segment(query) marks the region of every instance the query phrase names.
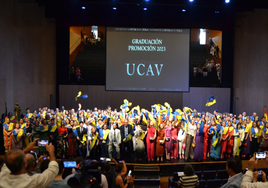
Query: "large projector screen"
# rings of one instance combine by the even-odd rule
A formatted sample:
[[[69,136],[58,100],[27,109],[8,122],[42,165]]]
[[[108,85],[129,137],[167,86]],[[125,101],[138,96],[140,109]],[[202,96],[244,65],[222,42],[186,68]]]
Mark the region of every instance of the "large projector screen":
[[[106,74],[106,90],[129,91],[156,91],[179,92],[189,92],[189,73],[190,29],[164,29],[130,28],[114,28],[108,27],[107,29]]]

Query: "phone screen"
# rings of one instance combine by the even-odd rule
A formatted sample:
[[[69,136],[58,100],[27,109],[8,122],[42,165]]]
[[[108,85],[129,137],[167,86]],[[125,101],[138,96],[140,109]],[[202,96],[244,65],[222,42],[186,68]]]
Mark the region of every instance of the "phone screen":
[[[76,168],[77,166],[77,165],[76,161],[63,161],[64,168]]]
[[[266,152],[257,152],[255,156],[257,160],[258,159],[265,159],[266,157]]]
[[[45,147],[46,145],[47,143],[48,145],[48,140],[41,140],[39,141],[38,142],[38,146],[41,147]]]

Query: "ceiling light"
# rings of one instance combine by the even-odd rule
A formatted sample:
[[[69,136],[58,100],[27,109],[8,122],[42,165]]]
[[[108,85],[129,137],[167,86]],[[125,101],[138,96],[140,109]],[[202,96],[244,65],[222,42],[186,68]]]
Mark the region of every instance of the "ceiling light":
[[[186,9],[182,9],[182,12],[186,12]]]
[[[144,11],[148,10],[146,9],[148,8],[143,8]]]
[[[225,0],[225,3],[230,3],[230,0]]]
[[[83,10],[87,8],[84,6],[81,7]]]
[[[113,7],[113,10],[117,10],[117,8],[115,7]]]

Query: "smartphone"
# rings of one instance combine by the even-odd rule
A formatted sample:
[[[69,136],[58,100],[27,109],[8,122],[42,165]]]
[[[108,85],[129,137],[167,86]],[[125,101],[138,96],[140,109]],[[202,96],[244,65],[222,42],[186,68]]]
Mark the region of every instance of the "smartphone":
[[[257,159],[265,159],[266,157],[266,152],[256,152],[255,157]]]
[[[129,169],[128,176],[130,176],[132,171],[130,170]]]
[[[100,157],[100,160],[104,161],[104,157]]]
[[[64,168],[76,168],[77,166],[77,165],[76,161],[63,161],[63,164]]]
[[[262,175],[262,171],[260,171],[259,170],[258,175]]]
[[[38,142],[38,146],[41,147],[45,147],[46,145],[47,143],[48,145],[48,140],[41,140],[39,141]]]
[[[47,158],[48,157],[43,157],[43,160],[46,160]]]
[[[112,160],[110,158],[106,158],[106,161],[109,162]]]

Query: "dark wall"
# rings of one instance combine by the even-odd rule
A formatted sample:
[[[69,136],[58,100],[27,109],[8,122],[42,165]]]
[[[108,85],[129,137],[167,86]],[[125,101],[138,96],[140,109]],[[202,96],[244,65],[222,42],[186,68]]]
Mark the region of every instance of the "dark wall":
[[[50,95],[56,95],[56,25],[54,20],[45,19],[45,10],[36,3],[34,2],[19,2],[19,0],[1,0],[0,13],[1,32],[0,39],[1,44],[0,57],[0,62],[1,66],[0,73],[0,85],[1,89],[0,96],[0,112],[5,113],[5,102],[7,102],[7,109],[14,113],[14,109],[15,103],[19,103],[22,111],[25,112],[27,107],[33,109],[37,109],[42,106],[51,106],[50,99]],[[56,106],[53,103],[52,107]],[[0,140],[3,139],[1,135]]]
[[[235,27],[234,58],[234,100],[235,100],[233,108],[235,112],[240,113],[244,111],[251,115],[255,110],[258,113],[259,117],[262,117],[264,113],[264,105],[268,105],[268,88],[267,86],[268,78],[268,10],[267,9],[256,9],[255,11],[249,12],[238,13],[236,17]]]

